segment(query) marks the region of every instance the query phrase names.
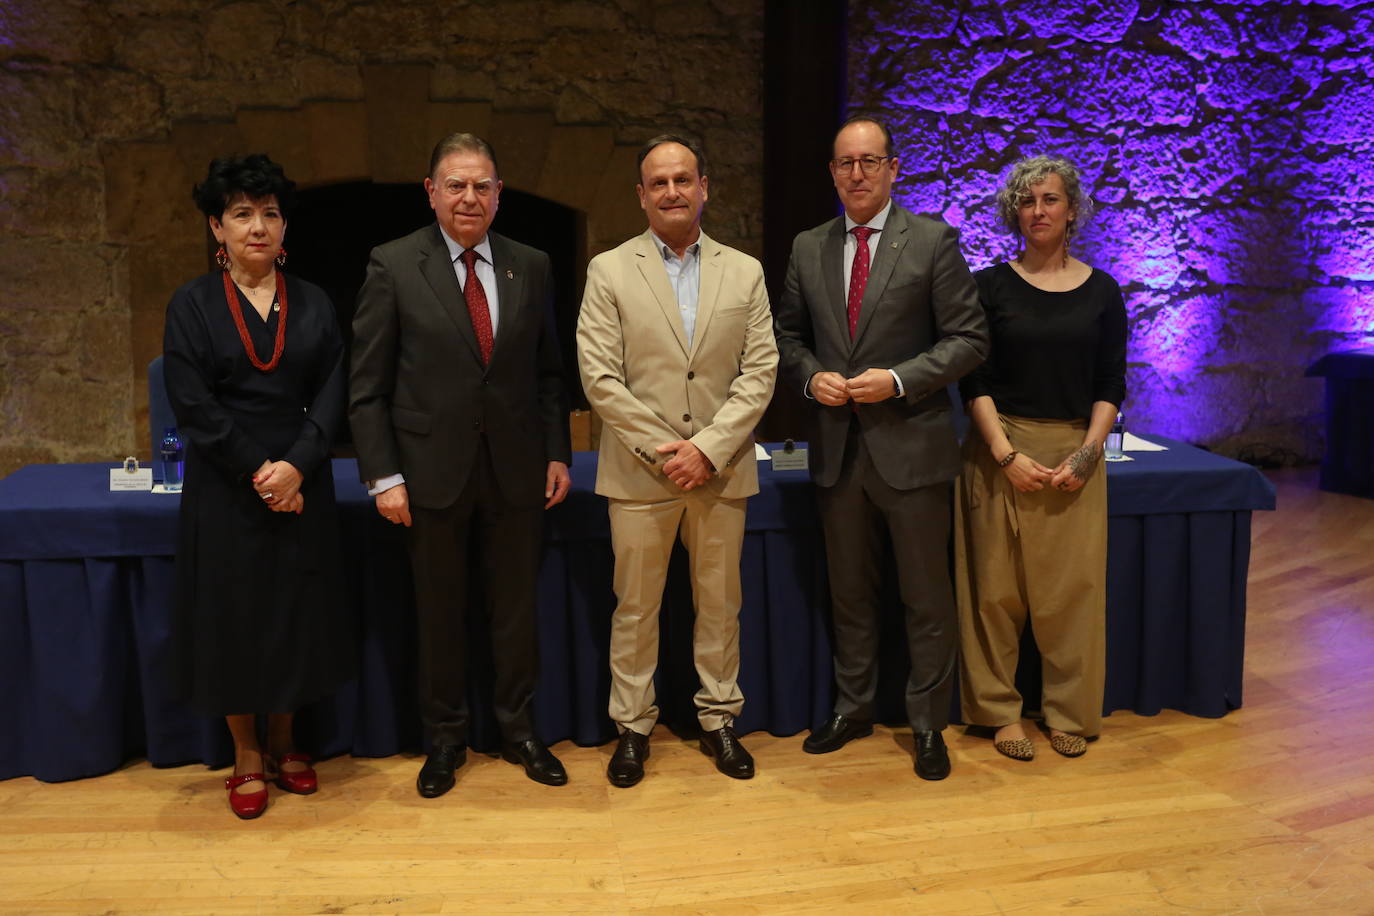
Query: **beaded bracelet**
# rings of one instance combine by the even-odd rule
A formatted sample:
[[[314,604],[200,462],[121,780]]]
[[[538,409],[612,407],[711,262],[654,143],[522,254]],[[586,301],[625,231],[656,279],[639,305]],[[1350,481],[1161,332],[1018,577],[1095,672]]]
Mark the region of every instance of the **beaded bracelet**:
[[[1011,464],[1019,453],[1015,450],[1013,450],[997,463],[999,468],[1004,468]]]

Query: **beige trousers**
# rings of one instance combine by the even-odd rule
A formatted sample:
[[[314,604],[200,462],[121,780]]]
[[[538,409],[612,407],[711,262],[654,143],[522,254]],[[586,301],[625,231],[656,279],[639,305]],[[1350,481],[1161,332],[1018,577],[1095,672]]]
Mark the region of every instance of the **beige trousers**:
[[[701,685],[694,699],[702,729],[714,731],[730,724],[743,708],[743,697],[738,684],[739,663],[740,559],[745,526],[746,499],[724,499],[700,489],[661,502],[609,499],[609,515],[615,561],[613,582],[618,601],[612,618],[610,642],[611,687],[608,712],[619,728],[648,735],[659,717],[653,680],[659,654],[659,613],[671,552],[679,534],[688,552],[695,613],[692,654]]]
[[[1069,494],[1050,487],[1029,494],[1015,491],[974,426],[966,438],[955,502],[955,577],[960,629],[962,714],[967,723],[996,727],[1016,722],[1022,715],[1023,701],[1014,683],[1021,635],[1028,621],[1042,657],[1043,693],[1041,708],[1048,727],[1091,738],[1100,731],[1105,676],[1106,508],[1106,469],[1100,461],[1081,490]],[[1013,448],[1051,469],[1082,444],[1084,422],[1027,419],[1001,415],[1000,420]]]

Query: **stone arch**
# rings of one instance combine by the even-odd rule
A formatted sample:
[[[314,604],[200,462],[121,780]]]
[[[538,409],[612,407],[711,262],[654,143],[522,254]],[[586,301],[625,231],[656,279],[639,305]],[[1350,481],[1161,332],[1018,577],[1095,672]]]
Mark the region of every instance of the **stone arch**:
[[[420,182],[434,142],[445,133],[462,128],[490,139],[499,156],[504,184],[573,208],[585,215],[586,235],[580,239],[580,276],[589,257],[644,229],[632,184],[638,147],[616,143],[611,125],[559,124],[548,110],[497,110],[490,101],[431,99],[432,64],[400,64],[363,67],[364,99],[308,101],[293,109],[239,109],[232,121],[175,123],[165,140],[111,144],[102,150],[106,185],[107,243],[122,251],[120,284],[126,285],[130,310],[131,372],[136,442],[148,441],[146,364],[161,351],[164,311],[172,290],[206,269],[205,229],[188,196],[213,156],[232,151],[268,151],[303,189],[350,181]]]

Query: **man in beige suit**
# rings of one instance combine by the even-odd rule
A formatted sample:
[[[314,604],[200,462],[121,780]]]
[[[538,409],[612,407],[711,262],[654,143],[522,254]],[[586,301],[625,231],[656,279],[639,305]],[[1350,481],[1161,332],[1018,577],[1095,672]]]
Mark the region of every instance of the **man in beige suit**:
[[[596,492],[607,497],[615,559],[614,587],[618,601],[612,620],[610,645],[611,689],[609,711],[621,734],[607,773],[611,784],[625,788],[642,780],[650,733],[658,717],[653,681],[658,655],[658,615],[671,551],[679,534],[689,553],[695,610],[694,661],[702,686],[694,697],[702,730],[700,747],[726,775],[746,780],[754,775],[753,761],[731,728],[744,703],[737,681],[739,665],[740,560],[747,497],[759,492],[752,434],[771,397],[778,359],[762,270],[756,259],[711,240],[699,227],[708,192],[705,157],[694,141],[666,134],[649,141],[639,155],[638,197],[650,229],[590,262],[577,332],[578,358],[586,396],[603,421]]]

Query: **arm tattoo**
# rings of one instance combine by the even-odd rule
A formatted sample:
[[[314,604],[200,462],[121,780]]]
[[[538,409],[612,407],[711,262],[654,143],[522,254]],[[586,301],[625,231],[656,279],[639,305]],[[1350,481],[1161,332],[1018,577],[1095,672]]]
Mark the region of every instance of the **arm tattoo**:
[[[1094,441],[1083,444],[1067,459],[1072,477],[1085,482],[1096,466],[1099,455],[1098,444]]]

